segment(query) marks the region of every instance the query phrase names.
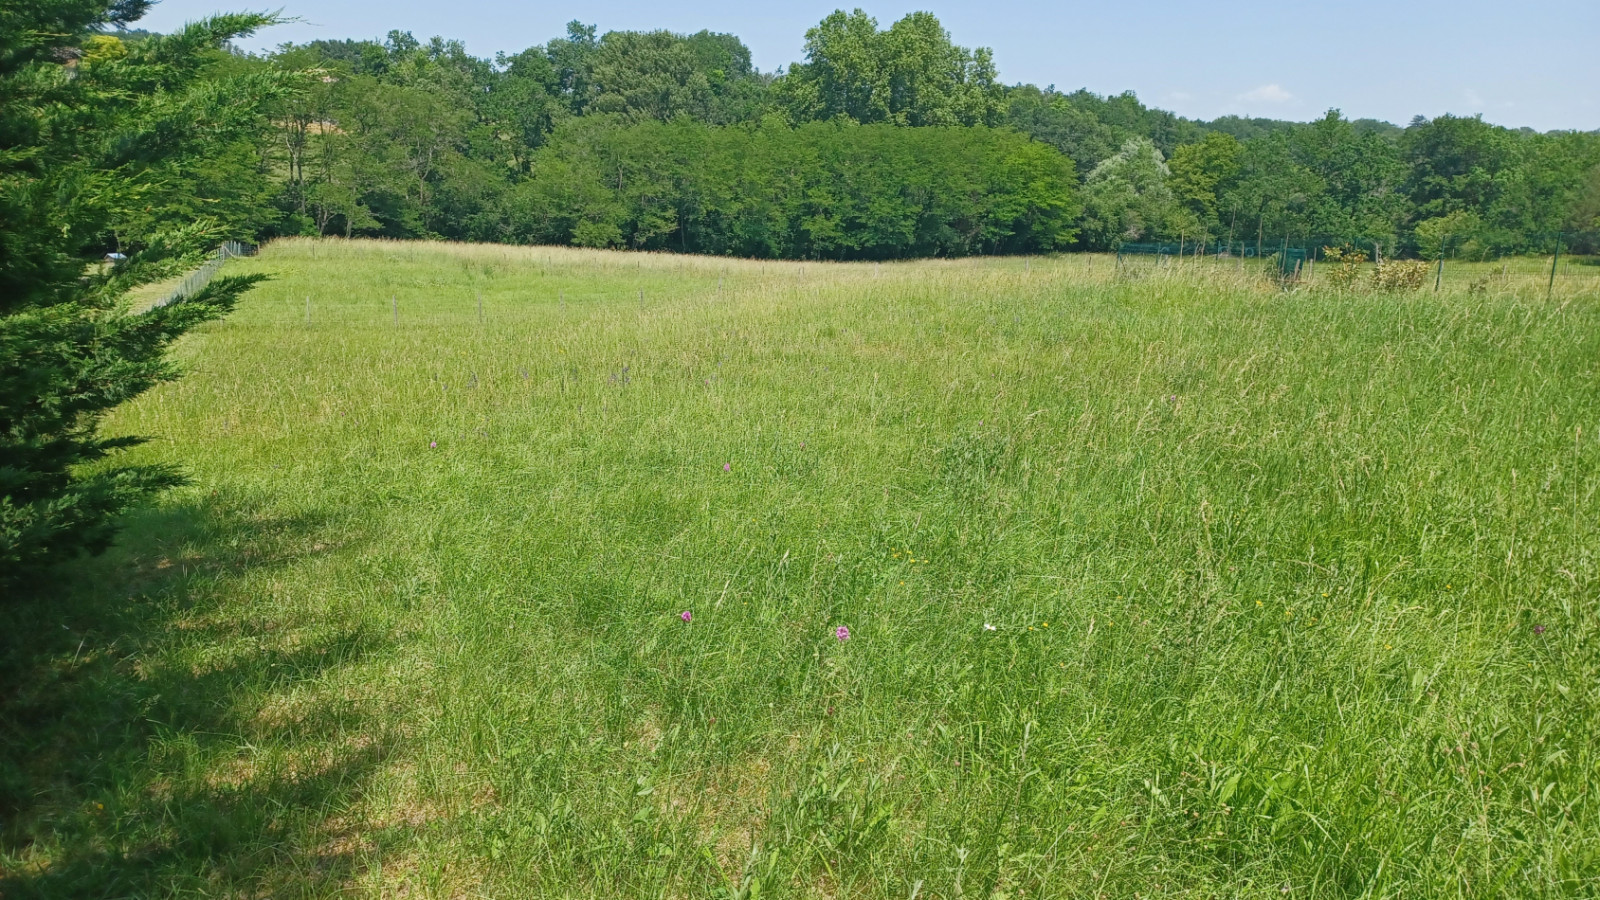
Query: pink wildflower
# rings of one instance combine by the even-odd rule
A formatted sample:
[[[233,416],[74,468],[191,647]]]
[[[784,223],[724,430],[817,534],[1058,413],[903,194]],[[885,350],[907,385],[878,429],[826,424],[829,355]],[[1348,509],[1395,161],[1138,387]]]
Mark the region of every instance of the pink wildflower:
[[[849,640],[851,636],[851,632],[847,626],[841,625],[835,629],[835,637],[841,642]]]
[[[679,618],[686,623],[691,622],[692,618],[692,614],[690,610],[685,610],[680,613]]]

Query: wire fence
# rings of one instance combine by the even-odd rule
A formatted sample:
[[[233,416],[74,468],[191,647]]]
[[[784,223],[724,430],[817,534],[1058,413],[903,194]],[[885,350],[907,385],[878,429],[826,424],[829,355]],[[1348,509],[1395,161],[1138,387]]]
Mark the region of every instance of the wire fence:
[[[1549,293],[1560,282],[1570,279],[1594,280],[1600,277],[1600,230],[1538,234],[1528,242],[1533,249],[1514,253],[1494,251],[1479,239],[1447,234],[1436,236],[1408,254],[1409,265],[1429,267],[1425,285],[1435,290],[1467,278],[1469,285],[1481,289],[1494,273],[1506,278],[1513,273],[1528,276],[1539,270]],[[1340,264],[1368,263],[1372,267],[1395,260],[1394,250],[1377,243],[1358,243],[1327,237],[1310,236],[1264,240],[1215,242],[1207,240],[1122,243],[1115,249],[1119,268],[1128,260],[1153,257],[1162,265],[1188,260],[1228,261],[1237,264],[1256,259],[1268,265],[1280,281],[1299,282],[1314,277],[1321,264]]]
[[[1202,256],[1269,258],[1287,251],[1304,253],[1307,259],[1321,260],[1329,250],[1360,251],[1377,260],[1406,256],[1434,261],[1442,256],[1453,261],[1492,262],[1508,257],[1547,256],[1554,254],[1591,255],[1600,253],[1600,229],[1541,233],[1517,238],[1518,250],[1495,249],[1498,244],[1479,235],[1439,234],[1430,238],[1418,237],[1417,246],[1404,253],[1398,248],[1378,242],[1323,235],[1280,236],[1262,239],[1217,241],[1206,238],[1145,242],[1124,242],[1116,246],[1117,255]]]
[[[227,260],[232,258],[254,256],[257,250],[255,245],[234,241],[227,241],[218,247],[198,269],[188,275],[168,294],[152,305],[157,307],[164,306],[195,295],[209,283]]]

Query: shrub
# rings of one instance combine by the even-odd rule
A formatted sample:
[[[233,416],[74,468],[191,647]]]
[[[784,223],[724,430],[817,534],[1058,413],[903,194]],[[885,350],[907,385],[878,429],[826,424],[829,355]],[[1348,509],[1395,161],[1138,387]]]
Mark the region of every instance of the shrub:
[[[1376,290],[1388,292],[1403,292],[1419,290],[1425,282],[1432,265],[1426,260],[1388,260],[1378,264],[1373,273],[1373,286]]]
[[[1341,289],[1348,289],[1354,286],[1361,276],[1367,257],[1365,251],[1348,247],[1325,247],[1323,257],[1328,265],[1326,270],[1330,283]]]

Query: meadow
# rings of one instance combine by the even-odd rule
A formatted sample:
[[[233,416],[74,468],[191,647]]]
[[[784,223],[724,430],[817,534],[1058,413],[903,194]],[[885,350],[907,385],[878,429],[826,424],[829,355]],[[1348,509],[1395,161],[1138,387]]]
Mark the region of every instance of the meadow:
[[[1563,277],[1547,300],[1544,262],[1451,267],[1443,290],[1399,295],[1276,287],[1254,265],[1116,265],[1110,256],[832,264],[448,244],[281,240],[224,271],[271,273],[231,316],[185,338],[177,357],[186,374],[117,412],[109,430],[155,438],[129,456],[183,466],[193,482],[133,517],[111,553],[70,565],[56,586],[0,608],[0,897],[26,897],[1363,897],[1594,897],[1600,882],[1600,289],[1594,276]]]

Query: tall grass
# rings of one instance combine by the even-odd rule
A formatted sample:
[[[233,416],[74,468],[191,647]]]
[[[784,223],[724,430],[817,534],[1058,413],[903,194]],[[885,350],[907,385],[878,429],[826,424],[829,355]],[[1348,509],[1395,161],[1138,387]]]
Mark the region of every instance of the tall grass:
[[[1600,296],[1568,283],[1550,303],[1535,272],[1488,291],[1390,296],[1279,289],[1233,264],[1118,269],[1111,257],[872,264],[767,263],[536,248],[284,241],[229,267],[275,274],[232,315],[182,345],[187,375],[119,413],[114,430],[158,436],[138,454],[187,466],[195,484],[133,522],[121,550],[78,570],[62,598],[31,608],[48,646],[19,666],[7,756],[18,762],[0,860],[8,895],[660,897],[1582,896],[1600,890],[1600,813],[1597,809]],[[132,610],[115,628],[80,618],[98,602]]]

